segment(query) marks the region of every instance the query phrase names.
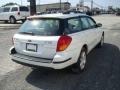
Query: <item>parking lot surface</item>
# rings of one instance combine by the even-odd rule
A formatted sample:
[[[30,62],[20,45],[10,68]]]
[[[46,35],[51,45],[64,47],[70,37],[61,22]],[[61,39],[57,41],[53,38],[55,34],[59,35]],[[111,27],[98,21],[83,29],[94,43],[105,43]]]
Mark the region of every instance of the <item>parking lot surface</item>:
[[[18,22],[15,24],[6,23],[2,21],[0,21],[0,30],[7,30],[14,29],[18,29],[21,25],[23,23],[19,22]]]
[[[91,51],[87,58],[88,59],[87,64],[87,69],[83,72],[80,74],[74,74],[70,72],[70,71],[66,69],[62,70],[54,70],[41,68],[33,70],[33,69],[15,63],[10,60],[10,57],[8,52],[9,49],[12,45],[11,40],[12,42],[12,35],[17,31],[16,29],[8,30],[0,29],[0,90],[120,90],[120,17],[117,17],[113,15],[99,15],[101,16],[96,16],[92,17],[98,22],[100,22],[103,24],[103,28],[105,32],[105,42],[104,46],[100,49],[96,48],[95,49]]]

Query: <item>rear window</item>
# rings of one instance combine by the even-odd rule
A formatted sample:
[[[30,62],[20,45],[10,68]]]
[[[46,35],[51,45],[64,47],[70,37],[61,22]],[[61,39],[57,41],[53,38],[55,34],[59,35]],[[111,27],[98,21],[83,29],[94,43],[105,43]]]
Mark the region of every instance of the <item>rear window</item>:
[[[29,11],[28,7],[20,7],[20,11]]]
[[[60,21],[55,19],[56,20],[50,19],[41,19],[39,20],[27,20],[21,27],[19,31],[19,33],[24,34],[38,35],[43,36],[57,36],[61,34],[60,30],[59,26],[60,28]]]

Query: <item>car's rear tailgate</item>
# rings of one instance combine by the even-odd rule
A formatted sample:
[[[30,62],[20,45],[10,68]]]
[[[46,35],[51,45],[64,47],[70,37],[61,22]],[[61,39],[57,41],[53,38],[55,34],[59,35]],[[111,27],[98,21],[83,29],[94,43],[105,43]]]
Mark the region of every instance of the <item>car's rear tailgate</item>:
[[[44,58],[53,59],[55,54],[56,54],[56,50],[57,44],[59,37],[60,36],[35,36],[29,35],[19,34],[15,34],[14,38],[13,36],[14,44],[15,48],[18,53],[31,56],[35,57],[39,57]]]
[[[20,14],[21,16],[26,18],[30,16],[30,12],[28,11],[20,11]]]

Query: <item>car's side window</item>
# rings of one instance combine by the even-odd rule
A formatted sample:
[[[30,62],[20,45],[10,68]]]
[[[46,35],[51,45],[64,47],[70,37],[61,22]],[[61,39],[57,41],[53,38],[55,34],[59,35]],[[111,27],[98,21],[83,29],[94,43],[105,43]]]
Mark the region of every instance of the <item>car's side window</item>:
[[[82,27],[82,29],[86,30],[84,29],[89,29],[90,27],[90,25],[87,19],[87,17],[81,17]]]
[[[0,13],[4,12],[3,11],[3,8],[0,8]]]
[[[17,7],[13,7],[11,11],[14,12],[14,11],[18,11],[18,8]]]
[[[9,7],[5,7],[7,8],[4,8],[4,12],[9,12],[10,8]]]
[[[78,32],[82,30],[81,21],[79,18],[72,18],[74,19],[69,19],[68,22],[68,33],[67,31],[68,34]]]
[[[94,22],[91,18],[87,18],[90,25],[90,28],[95,28],[96,22],[95,24],[95,20]]]

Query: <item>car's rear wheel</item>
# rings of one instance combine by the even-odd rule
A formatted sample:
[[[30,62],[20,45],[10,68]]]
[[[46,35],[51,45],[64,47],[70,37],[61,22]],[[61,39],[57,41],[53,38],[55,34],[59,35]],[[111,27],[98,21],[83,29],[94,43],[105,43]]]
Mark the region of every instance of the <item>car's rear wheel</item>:
[[[6,20],[3,22],[8,23],[8,21]]]
[[[99,49],[100,48],[104,45],[104,35],[102,35],[101,39],[98,45]]]
[[[79,73],[85,70],[86,63],[86,59],[87,55],[86,52],[86,48],[83,47],[81,51],[80,55],[76,64],[74,64],[72,68],[72,72],[77,73]]]
[[[10,17],[10,23],[15,24],[16,22],[16,21],[15,17]]]
[[[21,20],[23,24],[26,20],[24,19],[23,19]]]

